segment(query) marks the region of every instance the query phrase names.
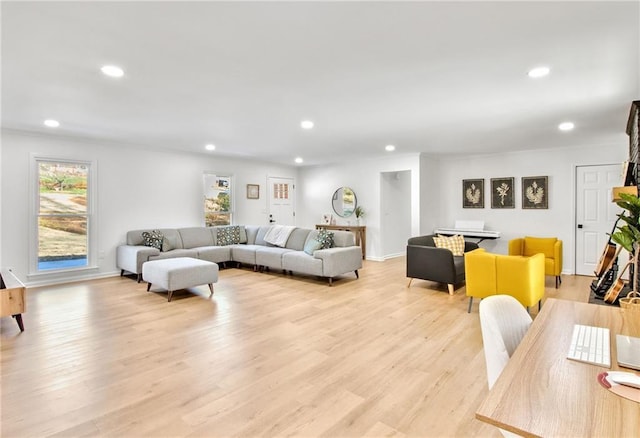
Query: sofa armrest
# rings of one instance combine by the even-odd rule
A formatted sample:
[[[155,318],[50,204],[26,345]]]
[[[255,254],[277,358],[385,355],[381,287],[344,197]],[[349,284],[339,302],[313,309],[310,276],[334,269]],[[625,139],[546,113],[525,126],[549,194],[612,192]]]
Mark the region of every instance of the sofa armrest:
[[[332,277],[356,270],[362,268],[362,250],[360,246],[351,246],[347,247],[336,247],[314,251],[313,257],[323,260],[323,276],[328,277]]]
[[[554,275],[558,276],[561,274],[563,265],[563,247],[562,240],[557,240],[554,246],[554,258],[555,262],[554,269],[555,270]]]
[[[150,256],[156,256],[160,254],[160,251],[156,248],[147,246],[131,245],[121,245],[117,247],[116,258],[116,265],[119,269],[136,274],[140,274],[142,271],[142,264],[148,260]]]
[[[450,284],[455,284],[457,275],[454,261],[454,257],[451,251],[447,249],[427,246],[408,245],[406,258],[407,266],[407,277],[412,278],[416,278]]]

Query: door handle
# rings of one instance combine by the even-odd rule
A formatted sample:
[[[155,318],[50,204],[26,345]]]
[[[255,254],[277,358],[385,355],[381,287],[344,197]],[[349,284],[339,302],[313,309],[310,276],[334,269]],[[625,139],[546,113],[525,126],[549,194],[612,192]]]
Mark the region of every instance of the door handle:
[[[584,228],[583,227],[583,224],[579,224],[576,226],[580,229]]]

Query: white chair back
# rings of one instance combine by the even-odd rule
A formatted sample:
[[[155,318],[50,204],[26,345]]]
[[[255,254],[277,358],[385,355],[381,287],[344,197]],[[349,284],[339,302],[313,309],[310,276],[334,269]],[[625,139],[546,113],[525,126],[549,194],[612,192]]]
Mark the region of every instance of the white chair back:
[[[495,295],[484,298],[480,303],[479,310],[489,389],[492,387],[527,331],[532,321],[530,316],[525,309],[514,297],[507,295]]]

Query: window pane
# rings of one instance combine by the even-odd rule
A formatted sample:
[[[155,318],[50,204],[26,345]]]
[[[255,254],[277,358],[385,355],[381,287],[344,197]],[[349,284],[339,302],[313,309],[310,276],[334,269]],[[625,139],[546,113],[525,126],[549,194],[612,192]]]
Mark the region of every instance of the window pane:
[[[231,215],[227,213],[217,213],[209,212],[205,214],[205,225],[211,227],[209,226],[224,225],[231,225]]]
[[[85,164],[50,162],[39,162],[39,214],[55,213],[74,214],[86,214],[87,210],[87,188],[88,168]]]
[[[87,250],[88,245],[87,236],[87,216],[41,216],[39,220],[38,235],[38,270],[61,269],[88,265]]]

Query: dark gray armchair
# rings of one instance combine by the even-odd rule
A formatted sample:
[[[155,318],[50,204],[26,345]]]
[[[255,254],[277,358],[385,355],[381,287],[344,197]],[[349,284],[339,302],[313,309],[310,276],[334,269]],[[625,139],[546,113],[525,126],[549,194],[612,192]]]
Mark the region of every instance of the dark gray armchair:
[[[415,278],[443,283],[448,285],[449,294],[453,294],[455,285],[463,282],[465,278],[464,260],[464,256],[454,256],[450,250],[442,248],[437,248],[433,240],[433,235],[413,237],[408,240],[406,257],[407,271],[407,276],[410,280],[407,287],[411,287],[411,282]],[[464,253],[478,248],[477,243],[465,241],[465,246]]]

